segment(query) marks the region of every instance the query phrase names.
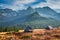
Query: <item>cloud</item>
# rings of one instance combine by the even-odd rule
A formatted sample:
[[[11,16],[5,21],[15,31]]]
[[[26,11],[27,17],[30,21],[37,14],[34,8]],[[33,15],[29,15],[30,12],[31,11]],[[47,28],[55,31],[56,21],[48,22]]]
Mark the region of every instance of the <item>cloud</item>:
[[[5,1],[3,0],[4,1],[0,2],[0,8],[9,8],[15,10],[20,10],[18,9],[22,10],[20,9],[25,9],[29,6],[32,6],[34,8],[43,7],[47,6],[53,9],[60,9],[60,0],[13,0],[15,1],[10,0],[10,2],[6,0]],[[7,1],[7,2],[6,3],[6,1]]]
[[[60,9],[60,0],[46,0],[49,7],[56,9]]]
[[[34,2],[36,0],[15,0],[17,1],[14,3],[20,4],[18,3],[22,4],[25,4]]]
[[[0,3],[0,7],[13,9],[13,10],[24,9],[26,8],[25,5],[28,4],[35,2],[37,0],[16,0],[10,5],[11,4],[6,4]]]
[[[46,0],[46,2],[42,2],[36,5],[35,5],[31,7],[35,8],[38,7],[36,8],[40,7],[44,7],[47,6],[53,9],[60,9],[60,0]]]
[[[33,6],[31,7],[36,8],[43,7],[47,6],[46,2],[42,2]]]
[[[15,1],[13,7],[14,5],[17,10],[20,9],[26,9],[25,5],[28,4],[35,2],[35,0],[17,0]]]
[[[15,1],[9,0],[11,1],[5,0],[1,0],[0,4],[0,8],[9,8],[15,10],[21,9],[19,10],[24,9],[25,9],[29,6],[35,5],[41,2],[45,2],[45,0],[13,0]],[[1,5],[2,5],[2,6],[1,7]]]

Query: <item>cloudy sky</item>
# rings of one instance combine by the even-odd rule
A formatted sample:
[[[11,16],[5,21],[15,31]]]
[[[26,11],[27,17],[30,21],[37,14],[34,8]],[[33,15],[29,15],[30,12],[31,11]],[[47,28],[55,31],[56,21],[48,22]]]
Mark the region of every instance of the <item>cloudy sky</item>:
[[[25,9],[29,6],[33,7],[34,8],[43,7],[47,6],[53,9],[60,9],[60,0],[0,0],[0,8],[9,8],[15,10],[20,10]]]

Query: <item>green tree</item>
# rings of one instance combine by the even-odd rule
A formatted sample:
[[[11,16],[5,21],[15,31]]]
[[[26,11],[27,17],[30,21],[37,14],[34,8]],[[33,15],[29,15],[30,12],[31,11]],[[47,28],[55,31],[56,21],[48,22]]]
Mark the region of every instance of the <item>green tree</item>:
[[[6,26],[3,30],[4,32],[8,32],[9,30],[8,26]]]
[[[2,26],[1,28],[0,26],[0,32],[4,31],[3,30]]]

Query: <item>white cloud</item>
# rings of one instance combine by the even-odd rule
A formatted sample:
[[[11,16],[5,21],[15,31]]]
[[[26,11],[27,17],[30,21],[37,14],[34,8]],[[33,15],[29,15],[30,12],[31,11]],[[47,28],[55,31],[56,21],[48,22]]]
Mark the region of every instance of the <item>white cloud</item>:
[[[15,3],[16,4],[26,4],[31,3],[37,1],[35,0],[16,0]]]
[[[33,8],[37,8],[46,6],[48,5],[44,2],[42,2],[38,4],[32,6]]]
[[[54,9],[60,9],[60,0],[46,0],[49,7],[53,8]]]
[[[1,7],[6,8],[10,8],[14,10],[22,9],[26,9],[26,8],[25,4],[29,4],[37,1],[35,0],[15,0],[15,3],[14,1],[12,5],[2,4],[0,4]],[[60,0],[46,0],[46,2],[40,2],[39,4],[33,5],[31,6],[34,8],[42,7],[47,6],[53,9],[60,9]]]
[[[25,9],[26,7],[23,5],[35,2],[36,0],[17,0],[15,1],[13,6],[15,6],[13,7],[14,8],[14,11],[16,9],[18,10],[18,9]],[[15,7],[15,8],[14,7]]]
[[[15,3],[14,1],[12,5],[2,4],[0,6],[4,8],[9,8],[15,10],[21,9],[25,9],[26,7],[23,5],[35,2],[37,0],[15,0]]]
[[[34,8],[38,7],[36,8],[41,7],[47,6],[53,9],[60,9],[60,0],[46,0],[46,2],[42,2],[38,4],[33,6],[33,8]]]

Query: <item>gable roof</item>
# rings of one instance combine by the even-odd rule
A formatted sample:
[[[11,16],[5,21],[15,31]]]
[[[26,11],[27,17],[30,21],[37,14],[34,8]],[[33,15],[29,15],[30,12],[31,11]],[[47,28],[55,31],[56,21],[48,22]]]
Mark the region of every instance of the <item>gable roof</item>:
[[[44,29],[48,29],[49,30],[54,28],[52,26],[48,26]]]
[[[32,28],[29,26],[27,26],[24,31],[27,32],[32,31]]]

